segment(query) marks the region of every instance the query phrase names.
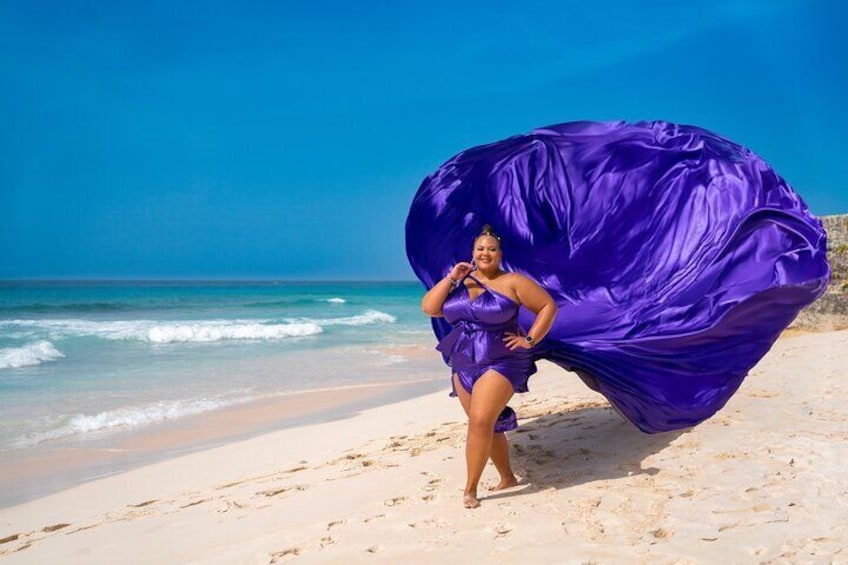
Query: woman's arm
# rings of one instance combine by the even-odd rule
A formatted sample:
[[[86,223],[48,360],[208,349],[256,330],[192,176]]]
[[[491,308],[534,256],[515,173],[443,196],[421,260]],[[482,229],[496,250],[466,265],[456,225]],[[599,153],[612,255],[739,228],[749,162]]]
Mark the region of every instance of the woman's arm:
[[[536,314],[534,322],[526,334],[533,339],[532,343],[528,342],[526,338],[517,334],[506,333],[505,341],[508,348],[512,350],[521,347],[528,349],[532,347],[546,336],[552,325],[557,312],[557,307],[551,296],[540,286],[529,278],[516,274],[513,283],[513,288],[520,304]]]
[[[443,317],[442,308],[447,297],[455,284],[459,284],[462,280],[473,268],[472,264],[465,262],[461,262],[454,265],[449,274],[434,285],[425,295],[422,300],[421,307],[423,312],[429,316],[434,317]]]

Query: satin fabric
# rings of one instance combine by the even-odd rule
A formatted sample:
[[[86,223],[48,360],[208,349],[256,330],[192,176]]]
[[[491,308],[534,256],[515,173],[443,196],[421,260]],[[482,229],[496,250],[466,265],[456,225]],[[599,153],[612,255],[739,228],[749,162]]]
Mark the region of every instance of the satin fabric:
[[[436,349],[442,353],[447,363],[456,374],[461,386],[470,394],[476,381],[488,370],[495,370],[509,381],[515,392],[528,392],[527,380],[537,369],[528,349],[511,350],[504,344],[505,332],[522,333],[518,320],[519,305],[512,299],[485,285],[469,273],[468,277],[475,281],[484,290],[472,300],[464,279],[453,289],[444,302],[442,310],[445,320],[454,328],[438,342]],[[494,431],[500,433],[517,428],[517,414],[508,406],[503,409],[495,423]],[[454,388],[450,396],[457,396]]]
[[[516,392],[527,392],[527,378],[537,370],[528,349],[509,350],[504,342],[505,332],[523,333],[518,321],[519,306],[514,300],[484,285],[472,277],[485,290],[472,301],[466,285],[462,282],[448,296],[443,306],[444,319],[454,328],[444,336],[436,347],[444,356],[457,376],[462,387],[470,394],[476,380],[487,370],[494,369],[509,380]]]
[[[559,311],[549,335],[533,349],[533,359],[548,359],[576,373],[640,429],[650,433],[690,427],[711,416],[725,404],[746,375],[800,310],[823,293],[829,279],[825,231],[801,199],[764,161],[745,148],[702,128],[659,122],[576,122],[547,127],[457,154],[424,180],[413,200],[406,223],[406,250],[412,269],[427,289],[444,277],[455,262],[470,260],[474,237],[487,222],[500,234],[505,270],[523,273],[537,281],[555,298]],[[433,329],[440,340],[452,330],[445,320],[433,318]],[[525,330],[532,324],[533,314],[522,308],[518,319]]]

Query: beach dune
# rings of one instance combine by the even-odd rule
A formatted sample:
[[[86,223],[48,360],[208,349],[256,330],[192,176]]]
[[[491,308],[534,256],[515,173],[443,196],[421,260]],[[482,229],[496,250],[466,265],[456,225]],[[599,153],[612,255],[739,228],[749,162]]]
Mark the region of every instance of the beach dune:
[[[91,482],[43,498],[0,510],[0,558],[7,563],[445,563],[449,562],[534,563],[699,563],[848,562],[848,477],[842,468],[848,459],[848,357],[848,331],[781,338],[718,415],[693,429],[654,435],[640,434],[574,375],[546,363],[531,381],[531,392],[513,399],[521,427],[510,435],[519,486],[496,494],[484,493],[480,509],[462,508],[464,416],[458,403],[444,391],[364,411],[348,419],[292,428],[169,460]],[[482,483],[494,483],[497,474],[489,466]]]

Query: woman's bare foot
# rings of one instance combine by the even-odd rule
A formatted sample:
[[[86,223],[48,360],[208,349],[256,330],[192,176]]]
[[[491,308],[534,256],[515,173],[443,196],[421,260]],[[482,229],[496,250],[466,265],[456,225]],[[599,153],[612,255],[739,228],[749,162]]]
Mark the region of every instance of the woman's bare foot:
[[[476,508],[480,506],[480,502],[476,496],[476,493],[465,493],[463,497],[463,503],[465,508]]]
[[[488,488],[491,491],[497,491],[507,489],[518,485],[519,481],[515,475],[511,475],[510,477],[504,478],[502,477],[499,483]]]

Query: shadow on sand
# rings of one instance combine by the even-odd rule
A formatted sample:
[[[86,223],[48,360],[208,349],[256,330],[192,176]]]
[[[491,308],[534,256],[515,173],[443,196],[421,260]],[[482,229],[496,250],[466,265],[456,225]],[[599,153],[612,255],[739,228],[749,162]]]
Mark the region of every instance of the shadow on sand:
[[[687,430],[681,430],[657,434],[645,434],[621,417],[609,405],[574,407],[560,412],[540,415],[531,422],[521,424],[518,429],[510,434],[514,470],[526,486],[520,489],[485,495],[488,500],[554,488],[564,488],[599,480],[620,478],[643,474],[655,475],[660,472],[658,468],[643,466],[642,462],[648,457],[661,451]]]

